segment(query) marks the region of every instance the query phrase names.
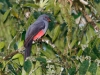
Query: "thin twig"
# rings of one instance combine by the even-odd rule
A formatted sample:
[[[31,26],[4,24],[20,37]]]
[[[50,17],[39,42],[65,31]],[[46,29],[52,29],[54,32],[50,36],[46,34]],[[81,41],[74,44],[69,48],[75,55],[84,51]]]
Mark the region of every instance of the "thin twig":
[[[9,44],[7,48],[8,51],[10,48],[11,43],[14,41],[17,36],[18,35],[14,36],[14,38],[12,40]]]
[[[16,54],[19,53],[25,49],[26,48],[22,47],[21,48],[11,53],[3,58],[4,60],[8,60],[9,59]]]

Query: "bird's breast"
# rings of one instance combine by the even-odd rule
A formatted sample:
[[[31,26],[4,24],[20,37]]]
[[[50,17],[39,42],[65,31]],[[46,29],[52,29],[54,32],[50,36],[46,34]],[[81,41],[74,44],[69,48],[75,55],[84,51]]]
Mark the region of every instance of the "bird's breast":
[[[44,31],[42,30],[40,31],[33,37],[33,41],[34,41],[40,38],[44,35]]]

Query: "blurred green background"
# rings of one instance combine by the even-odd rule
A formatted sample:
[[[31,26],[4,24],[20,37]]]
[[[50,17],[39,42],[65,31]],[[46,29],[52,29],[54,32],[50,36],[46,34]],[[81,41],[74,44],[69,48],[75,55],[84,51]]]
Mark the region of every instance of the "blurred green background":
[[[0,0],[0,75],[100,75],[100,33],[99,29],[100,25],[100,8],[99,10],[100,4],[100,0],[50,0]],[[25,38],[26,31],[31,24],[37,19],[39,15],[44,14],[44,13],[50,16],[51,22],[49,23],[49,27],[46,33],[42,38],[45,41],[39,42],[38,42],[32,45],[31,55],[25,62],[24,59],[24,52],[23,45]]]

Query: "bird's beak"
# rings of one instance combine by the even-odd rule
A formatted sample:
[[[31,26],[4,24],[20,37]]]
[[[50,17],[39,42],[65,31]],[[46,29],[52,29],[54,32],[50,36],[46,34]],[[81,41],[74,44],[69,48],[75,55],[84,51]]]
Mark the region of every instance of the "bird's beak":
[[[48,20],[48,22],[52,21],[49,19],[51,18],[46,19]]]

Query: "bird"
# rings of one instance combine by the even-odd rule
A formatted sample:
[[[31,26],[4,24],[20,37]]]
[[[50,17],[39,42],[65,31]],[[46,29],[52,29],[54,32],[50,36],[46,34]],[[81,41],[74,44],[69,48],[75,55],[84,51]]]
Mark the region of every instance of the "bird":
[[[34,23],[30,25],[27,31],[26,32],[25,39],[24,43],[25,51],[24,57],[25,59],[30,56],[32,46],[32,42],[35,41],[36,41],[42,37],[46,32],[48,28],[49,22],[51,21],[49,16],[45,14],[41,14],[43,15],[40,15]]]

